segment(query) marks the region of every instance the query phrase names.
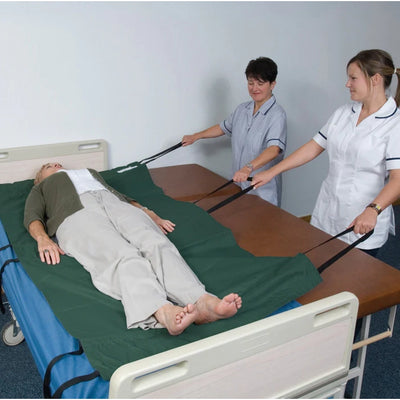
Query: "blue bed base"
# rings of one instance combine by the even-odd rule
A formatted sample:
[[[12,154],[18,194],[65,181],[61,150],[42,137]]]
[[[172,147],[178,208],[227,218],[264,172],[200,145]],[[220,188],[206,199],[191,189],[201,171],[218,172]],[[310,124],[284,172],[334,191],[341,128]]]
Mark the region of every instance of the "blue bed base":
[[[79,341],[68,333],[55,316],[43,295],[33,283],[20,262],[11,262],[3,271],[3,289],[21,328],[38,369],[40,375],[43,380],[48,365],[56,356],[79,349]],[[84,353],[80,356],[65,356],[52,367],[50,388],[52,394],[65,382],[75,377],[89,374],[95,371]],[[109,388],[109,382],[99,377],[92,380],[76,384],[66,389],[62,394],[62,398],[108,398]],[[0,252],[0,267],[6,260],[17,258],[12,248],[8,248]],[[0,220],[0,247],[8,245],[9,241],[3,226]],[[278,310],[274,314],[300,306],[299,302],[293,301]],[[44,264],[43,268],[50,267]]]

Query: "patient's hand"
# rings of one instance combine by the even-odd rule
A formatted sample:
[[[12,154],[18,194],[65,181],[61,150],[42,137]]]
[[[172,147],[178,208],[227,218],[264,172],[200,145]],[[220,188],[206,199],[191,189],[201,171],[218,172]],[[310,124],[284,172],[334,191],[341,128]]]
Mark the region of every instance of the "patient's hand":
[[[167,234],[171,232],[175,229],[175,224],[172,222],[168,220],[163,219],[157,216],[158,217],[154,220],[163,232],[163,233]]]
[[[38,241],[38,249],[40,258],[42,262],[45,262],[50,265],[50,264],[55,265],[60,263],[60,255],[64,255],[65,254],[63,250],[53,241],[50,239],[44,243],[39,243]]]
[[[28,230],[31,235],[36,241],[38,246],[38,250],[41,261],[50,264],[54,265],[60,263],[60,256],[65,254],[63,250],[48,236],[42,224],[39,220],[34,220],[29,226]]]

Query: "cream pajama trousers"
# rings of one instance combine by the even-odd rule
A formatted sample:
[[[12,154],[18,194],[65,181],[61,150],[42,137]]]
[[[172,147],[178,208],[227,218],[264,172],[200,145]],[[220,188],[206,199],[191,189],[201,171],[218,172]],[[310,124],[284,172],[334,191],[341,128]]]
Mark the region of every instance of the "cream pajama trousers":
[[[153,315],[159,308],[168,303],[184,306],[189,303],[194,303],[206,292],[204,286],[192,271],[175,247],[152,219],[140,209],[120,200],[108,190],[81,193],[80,198],[84,208],[65,219],[58,229],[56,235],[60,248],[68,255],[73,257],[90,273],[94,286],[102,292],[122,302],[125,312],[128,329],[138,327],[145,329],[161,327]]]

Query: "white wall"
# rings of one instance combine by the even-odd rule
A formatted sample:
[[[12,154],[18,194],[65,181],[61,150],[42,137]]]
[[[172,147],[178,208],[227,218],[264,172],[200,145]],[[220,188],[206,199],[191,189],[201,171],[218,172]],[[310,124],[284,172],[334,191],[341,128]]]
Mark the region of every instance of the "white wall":
[[[241,102],[248,99],[244,70],[249,60],[264,55],[273,58],[279,66],[278,82],[275,93],[288,115],[288,154],[311,138],[321,127],[335,108],[349,99],[345,86],[345,66],[349,58],[360,50],[368,48],[383,48],[392,54],[396,65],[400,66],[399,34],[400,2],[95,2],[0,2],[0,131],[2,148],[62,141],[103,138],[109,142],[111,167],[124,164],[150,155],[178,142],[184,134],[195,132],[221,121]],[[320,184],[327,171],[327,161],[324,155],[312,163],[284,176],[283,208],[297,215],[309,214],[312,210]],[[230,177],[230,143],[225,137],[178,150],[150,165],[157,166],[187,163],[199,163],[226,177]]]

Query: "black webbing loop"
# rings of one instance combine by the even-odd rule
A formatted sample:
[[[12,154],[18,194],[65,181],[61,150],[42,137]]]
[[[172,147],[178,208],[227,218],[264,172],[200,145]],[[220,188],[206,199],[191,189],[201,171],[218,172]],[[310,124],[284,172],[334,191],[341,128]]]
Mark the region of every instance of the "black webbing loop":
[[[353,226],[349,228],[348,228],[340,233],[336,235],[313,247],[302,253],[305,254],[316,248],[321,246],[331,241],[344,235],[352,231],[354,227]]]
[[[65,390],[72,386],[82,382],[86,382],[93,379],[101,375],[100,374],[98,370],[86,375],[78,376],[67,381],[61,385],[60,386],[55,392],[51,398],[60,399],[64,391]]]
[[[374,230],[370,231],[345,248],[332,257],[316,269],[321,273],[332,264],[343,256],[352,249],[362,242],[366,240],[373,234]],[[321,246],[343,235],[353,231],[354,227],[353,225],[345,230],[334,236],[302,253],[305,254],[316,248]]]
[[[145,158],[140,161],[139,160],[139,164],[146,164],[157,159],[158,158],[167,154],[181,147],[182,146],[182,142],[179,142],[173,146],[149,157]]]
[[[2,275],[4,271],[6,266],[13,262],[19,262],[19,259],[17,258],[13,259],[9,259],[4,262],[0,270],[0,289],[2,285]],[[3,315],[5,313],[5,309],[1,296],[1,290],[0,293],[0,310]]]
[[[6,249],[11,247],[11,244],[8,244],[0,248],[0,251],[2,251]]]
[[[355,247],[360,243],[366,240],[373,234],[374,230],[371,230],[371,231],[364,235],[354,242],[338,253],[319,267],[317,268],[320,274],[327,268],[332,264],[339,259],[348,252]]]
[[[60,360],[66,356],[72,355],[72,356],[76,355],[80,355],[83,354],[83,349],[80,343],[79,344],[79,348],[80,349],[69,352],[61,354],[53,358],[48,365],[46,369],[43,384],[43,390],[44,398],[51,398],[51,391],[50,386],[51,376],[51,372],[54,365]]]
[[[193,202],[193,204],[195,204],[211,195],[224,188],[228,186],[234,182],[232,178],[231,180],[225,183],[209,193],[205,195],[199,199]],[[247,180],[248,181],[252,181],[252,177],[248,177]]]
[[[254,187],[254,185],[250,185],[250,186],[237,193],[222,201],[216,205],[207,210],[207,213],[211,213],[235,200],[245,194],[252,190]]]

